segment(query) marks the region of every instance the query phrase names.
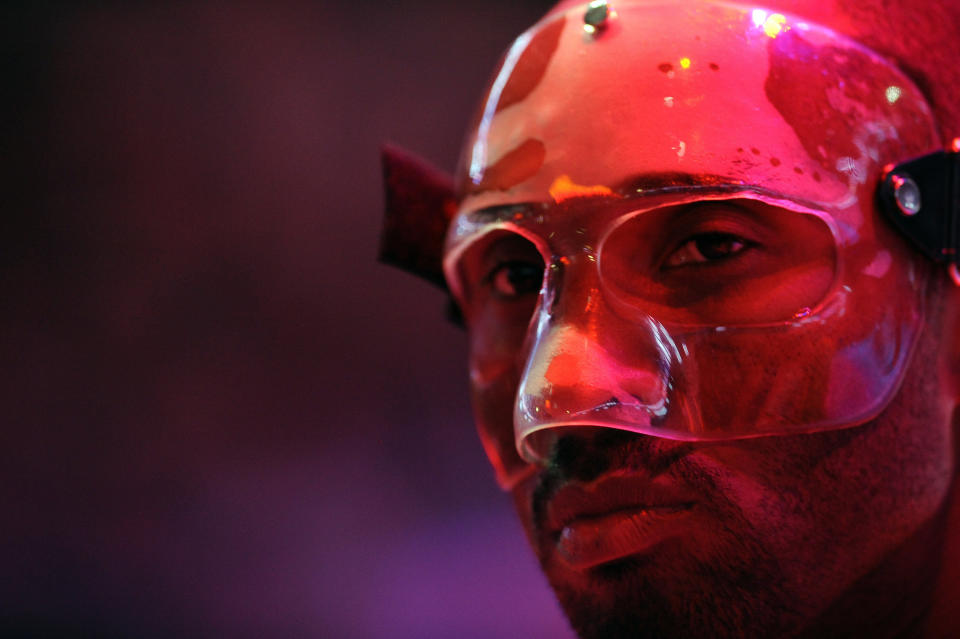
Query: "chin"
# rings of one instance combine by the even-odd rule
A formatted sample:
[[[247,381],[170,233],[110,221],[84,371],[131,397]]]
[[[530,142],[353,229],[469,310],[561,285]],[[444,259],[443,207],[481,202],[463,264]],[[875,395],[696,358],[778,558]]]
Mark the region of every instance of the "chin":
[[[789,636],[787,629],[796,628],[804,614],[786,604],[791,599],[781,589],[784,579],[777,561],[749,530],[749,525],[740,518],[722,523],[724,516],[716,512],[702,512],[690,517],[679,532],[637,552],[585,567],[573,567],[559,553],[557,536],[539,527],[533,506],[532,489],[528,487],[514,494],[520,516],[545,574],[572,626],[581,638],[656,637],[708,637],[720,639],[730,637]]]

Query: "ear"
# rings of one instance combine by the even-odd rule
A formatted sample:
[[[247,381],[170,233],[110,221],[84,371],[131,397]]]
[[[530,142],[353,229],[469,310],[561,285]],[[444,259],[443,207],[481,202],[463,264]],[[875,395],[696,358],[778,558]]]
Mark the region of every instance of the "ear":
[[[382,262],[393,265],[423,278],[441,287],[446,288],[442,270],[442,255],[446,233],[457,206],[455,197],[452,177],[412,154],[389,144],[381,147],[381,154],[385,192],[385,210],[378,257]]]

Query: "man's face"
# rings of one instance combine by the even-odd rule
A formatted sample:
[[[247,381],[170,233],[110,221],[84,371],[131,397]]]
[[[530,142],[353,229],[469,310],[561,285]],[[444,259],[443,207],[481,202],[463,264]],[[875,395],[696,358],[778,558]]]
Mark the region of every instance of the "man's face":
[[[546,23],[512,49],[493,87],[467,155],[464,198],[449,239],[445,270],[469,327],[473,398],[480,435],[503,485],[510,487],[529,538],[571,621],[583,636],[772,636],[833,626],[847,613],[897,607],[897,618],[911,618],[917,600],[904,596],[905,575],[936,565],[938,516],[953,475],[953,447],[949,425],[956,395],[936,374],[939,310],[923,309],[928,270],[876,215],[872,197],[884,164],[929,151],[936,142],[928,110],[915,88],[877,57],[830,33],[785,18],[725,7],[644,9],[624,5],[618,22],[591,41],[565,16]],[[784,90],[797,77],[808,87],[804,101]]]
[[[679,441],[589,424],[545,430],[554,437],[537,466],[502,454],[503,446],[513,446],[516,393],[530,373],[527,364],[534,346],[530,319],[542,305],[543,258],[526,238],[495,230],[487,248],[464,257],[463,266],[479,284],[464,307],[469,327],[474,402],[483,439],[496,462],[521,478],[512,489],[519,515],[547,575],[575,627],[584,637],[649,636],[775,636],[807,627],[824,615],[850,615],[843,599],[877,591],[881,596],[853,608],[868,612],[887,605],[913,605],[891,583],[918,587],[907,575],[923,574],[937,565],[938,515],[953,475],[953,448],[949,426],[952,391],[935,373],[941,331],[933,318],[922,332],[899,393],[879,417],[860,426],[826,432],[709,442]],[[778,361],[782,376],[800,385],[797,394],[815,404],[824,400],[809,387],[824,389],[821,381],[790,373],[807,370],[802,359]],[[764,374],[745,355],[740,369],[730,371],[730,379],[712,379],[710,383],[735,394],[742,378]],[[605,334],[609,318],[599,302],[583,316],[597,335]],[[899,258],[909,262],[908,249],[890,233],[882,235]],[[570,366],[588,370],[596,364],[580,352]],[[843,619],[853,627],[864,620]]]

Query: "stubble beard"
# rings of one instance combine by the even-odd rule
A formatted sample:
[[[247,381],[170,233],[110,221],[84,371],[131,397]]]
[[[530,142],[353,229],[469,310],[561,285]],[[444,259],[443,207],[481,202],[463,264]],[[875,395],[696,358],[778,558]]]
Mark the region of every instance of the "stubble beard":
[[[710,519],[721,524],[707,544],[691,544],[689,539],[667,539],[646,553],[575,573],[558,561],[553,540],[543,529],[543,503],[559,481],[558,475],[570,476],[570,468],[558,473],[556,468],[546,471],[535,489],[531,507],[532,535],[538,559],[572,627],[582,639],[705,637],[721,639],[739,637],[788,636],[803,617],[782,589],[783,574],[777,560],[738,508],[719,492],[708,474],[682,460],[668,459],[669,472],[708,497],[699,507],[710,509]],[[649,439],[635,438],[602,464],[588,458],[584,468],[574,469],[573,473],[599,474],[614,466],[621,469],[635,465],[649,470],[652,461]]]
[[[721,559],[722,569],[718,570],[716,564],[692,560],[676,570],[641,559],[630,559],[593,569],[590,579],[598,585],[591,589],[572,588],[567,580],[558,580],[548,572],[548,578],[573,628],[582,639],[711,637],[719,639],[741,637],[784,636],[784,620],[796,617],[785,604],[786,599],[779,591],[776,564],[757,559],[756,555],[746,555],[754,557],[752,561],[732,565],[732,561]],[[749,551],[731,549],[732,554],[740,553]]]

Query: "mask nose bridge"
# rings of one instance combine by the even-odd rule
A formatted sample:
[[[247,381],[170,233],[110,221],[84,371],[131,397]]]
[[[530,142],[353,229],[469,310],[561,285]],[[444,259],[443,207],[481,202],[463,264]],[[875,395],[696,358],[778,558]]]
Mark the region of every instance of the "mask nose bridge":
[[[543,294],[525,350],[527,358],[516,399],[514,414],[515,443],[522,457],[530,462],[544,463],[557,438],[566,433],[588,434],[595,428],[613,428],[633,431],[665,416],[670,382],[670,354],[665,343],[670,339],[661,325],[649,316],[622,317],[605,301],[597,264],[589,253],[553,261],[549,267]]]

